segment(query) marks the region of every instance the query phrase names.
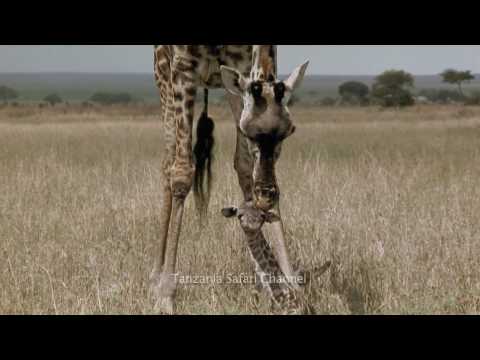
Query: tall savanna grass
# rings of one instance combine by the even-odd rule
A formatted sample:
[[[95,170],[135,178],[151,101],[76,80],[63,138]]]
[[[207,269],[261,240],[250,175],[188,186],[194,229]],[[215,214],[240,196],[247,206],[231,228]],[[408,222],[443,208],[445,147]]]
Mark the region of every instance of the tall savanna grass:
[[[480,310],[480,165],[480,108],[427,106],[403,110],[382,111],[375,108],[292,108],[298,131],[286,141],[278,169],[289,250],[294,261],[308,267],[331,259],[333,268],[310,286],[309,296],[319,314],[478,314]],[[0,314],[151,314],[153,305],[148,293],[148,278],[155,259],[159,228],[161,166],[163,137],[158,108],[109,108],[105,109],[72,107],[45,109],[23,107],[0,109]],[[252,274],[252,269],[238,222],[221,218],[220,209],[226,205],[239,203],[241,198],[233,166],[235,130],[228,108],[215,108],[213,116],[217,121],[217,137],[214,192],[210,205],[208,223],[200,225],[192,197],[188,199],[179,252],[178,273],[211,275]],[[252,300],[252,285],[209,284],[180,286],[177,311],[184,314],[270,314],[268,301],[264,299],[258,305]]]

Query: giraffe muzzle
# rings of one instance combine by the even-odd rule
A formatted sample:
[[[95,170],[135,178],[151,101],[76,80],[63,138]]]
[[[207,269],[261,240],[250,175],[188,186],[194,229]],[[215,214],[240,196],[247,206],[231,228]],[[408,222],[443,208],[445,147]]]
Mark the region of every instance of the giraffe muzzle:
[[[254,192],[255,208],[265,211],[269,211],[273,209],[277,202],[279,193],[277,186],[256,186]]]

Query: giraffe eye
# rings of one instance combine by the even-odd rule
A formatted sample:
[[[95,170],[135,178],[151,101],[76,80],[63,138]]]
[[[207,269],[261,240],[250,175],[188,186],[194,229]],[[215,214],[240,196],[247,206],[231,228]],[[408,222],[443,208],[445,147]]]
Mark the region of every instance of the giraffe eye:
[[[274,89],[275,99],[277,103],[281,103],[282,101],[285,96],[286,88],[285,84],[283,82],[275,84]]]
[[[254,98],[257,99],[261,98],[262,96],[263,91],[263,87],[261,83],[257,82],[253,82],[251,86],[251,92]]]

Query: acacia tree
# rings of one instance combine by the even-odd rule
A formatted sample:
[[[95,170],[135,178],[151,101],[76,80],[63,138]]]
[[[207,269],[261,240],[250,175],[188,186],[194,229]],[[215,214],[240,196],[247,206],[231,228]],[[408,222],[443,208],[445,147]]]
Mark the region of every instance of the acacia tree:
[[[475,79],[475,75],[472,75],[471,71],[460,71],[453,69],[446,69],[441,75],[443,79],[443,82],[446,83],[457,85],[458,87],[459,92],[462,97],[464,97],[464,93],[462,87],[463,83],[468,82]]]
[[[44,98],[44,101],[51,105],[52,107],[55,106],[55,105],[63,102],[62,98],[57,94],[50,94]]]
[[[0,86],[0,100],[2,100],[4,104],[5,103],[8,101],[14,100],[18,98],[19,96],[16,90],[10,88],[5,86]]]
[[[343,102],[348,103],[366,104],[368,100],[369,91],[369,87],[365,84],[360,82],[354,81],[350,81],[340,85],[338,90]]]
[[[414,99],[411,90],[414,86],[414,79],[412,75],[402,70],[388,70],[376,78],[372,88],[372,97],[378,101],[381,106],[388,107],[399,107],[410,106],[414,104]]]

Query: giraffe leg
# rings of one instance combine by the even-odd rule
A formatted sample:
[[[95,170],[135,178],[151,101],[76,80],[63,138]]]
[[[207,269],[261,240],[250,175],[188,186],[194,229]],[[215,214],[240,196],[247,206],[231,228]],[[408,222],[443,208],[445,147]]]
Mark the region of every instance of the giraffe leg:
[[[272,245],[273,251],[281,269],[285,276],[289,279],[294,279],[296,275],[291,264],[288,254],[285,238],[285,234],[283,220],[281,216],[280,207],[280,199],[275,207],[275,212],[277,213],[279,220],[271,224],[265,224],[273,229],[274,237]],[[292,287],[297,290],[301,290],[299,284],[291,283]]]
[[[172,204],[169,228],[165,250],[163,269],[160,280],[159,297],[155,306],[155,311],[169,314],[173,314],[175,310],[175,298],[177,285],[175,272],[176,268],[178,245],[182,225],[185,201],[193,185],[194,171],[192,151],[192,133],[196,88],[195,84],[189,79],[187,74],[180,69],[174,67],[172,70],[172,82],[176,130],[176,145],[175,160],[170,171],[170,184],[172,196]]]
[[[237,139],[234,166],[237,173],[239,184],[243,193],[245,202],[253,201],[253,180],[252,176],[253,170],[253,161],[248,150],[248,144],[246,138],[237,127]],[[242,99],[236,96],[229,94],[227,94],[228,99],[237,125],[238,126],[240,119],[243,105],[242,103]]]
[[[165,151],[162,166],[161,188],[162,196],[162,201],[160,213],[160,228],[158,249],[154,267],[150,277],[151,285],[151,289],[154,293],[158,290],[165,258],[165,253],[170,220],[172,208],[172,190],[170,184],[170,171],[175,159],[176,145],[176,139],[175,141],[176,131],[175,120],[172,109],[173,99],[173,91],[169,78],[165,78],[160,85],[160,90],[162,110],[162,116],[164,132]],[[158,298],[158,293],[154,295]]]

